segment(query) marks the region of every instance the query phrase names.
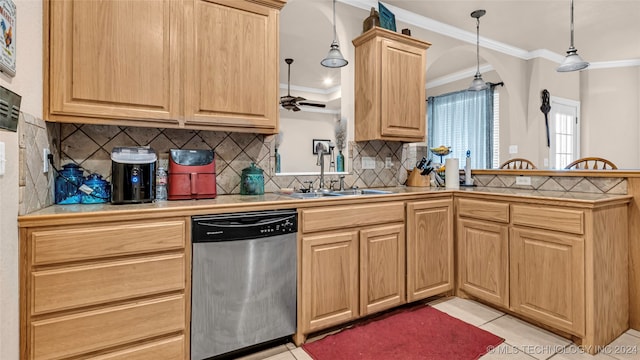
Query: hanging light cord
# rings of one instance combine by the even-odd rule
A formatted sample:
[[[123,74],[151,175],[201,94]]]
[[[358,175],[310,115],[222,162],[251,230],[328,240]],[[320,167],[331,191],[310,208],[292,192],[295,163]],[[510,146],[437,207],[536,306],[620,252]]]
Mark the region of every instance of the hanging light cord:
[[[333,29],[334,37],[333,42],[336,43],[337,43],[337,39],[336,24],[336,16],[335,18],[336,10],[335,11],[336,4],[336,0],[333,0]]]
[[[574,13],[573,0],[571,0],[571,15],[570,34],[570,49],[574,49]]]
[[[479,74],[480,74],[479,67],[479,24],[480,22],[479,17],[476,18],[477,22],[477,52],[476,50],[477,58],[477,71],[476,75]]]

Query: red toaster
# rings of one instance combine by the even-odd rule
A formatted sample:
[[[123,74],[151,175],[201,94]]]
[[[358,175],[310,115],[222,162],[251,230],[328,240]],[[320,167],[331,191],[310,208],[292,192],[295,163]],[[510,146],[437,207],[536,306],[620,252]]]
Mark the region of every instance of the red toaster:
[[[170,152],[168,172],[168,200],[201,199],[211,199],[216,197],[216,178],[214,152],[210,150],[171,149]]]

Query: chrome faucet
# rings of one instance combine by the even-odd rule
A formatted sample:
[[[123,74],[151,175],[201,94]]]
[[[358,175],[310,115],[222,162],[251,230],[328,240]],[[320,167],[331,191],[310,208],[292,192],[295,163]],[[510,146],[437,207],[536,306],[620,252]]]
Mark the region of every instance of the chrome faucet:
[[[316,165],[320,166],[320,182],[318,190],[321,191],[328,191],[325,187],[324,178],[324,155],[329,154],[329,150],[325,144],[319,141],[316,145],[315,150],[318,156],[317,159],[317,163]]]

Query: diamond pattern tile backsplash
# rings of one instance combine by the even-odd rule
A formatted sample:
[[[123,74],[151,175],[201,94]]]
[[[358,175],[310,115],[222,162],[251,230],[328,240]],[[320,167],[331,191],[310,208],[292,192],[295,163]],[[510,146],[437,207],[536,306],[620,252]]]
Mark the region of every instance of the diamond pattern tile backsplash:
[[[284,187],[300,188],[307,186],[304,181],[313,181],[316,189],[319,185],[318,176],[274,176],[274,136],[266,136],[257,134],[173,129],[162,129],[79,124],[52,125],[52,127],[60,126],[60,164],[75,162],[84,168],[87,173],[98,173],[110,181],[111,171],[110,151],[117,146],[149,146],[159,153],[160,163],[168,161],[168,153],[171,148],[188,149],[214,149],[216,158],[216,181],[218,194],[236,194],[240,192],[240,179],[242,170],[254,162],[265,171],[265,191],[272,192]],[[372,187],[398,186],[406,180],[405,164],[415,164],[415,154],[412,161],[402,161],[416,152],[408,151],[409,146],[396,142],[373,141],[365,143],[351,143],[348,164],[351,164],[351,174],[345,176],[345,186]],[[375,157],[375,169],[362,170],[362,156]],[[385,160],[389,156],[392,160],[392,168],[385,168]],[[327,177],[326,181],[337,180],[337,176],[333,175]]]
[[[315,189],[319,186],[318,176],[274,176],[274,137],[247,133],[235,133],[178,129],[165,129],[79,124],[65,124],[49,123],[29,114],[21,113],[18,129],[20,141],[20,166],[19,170],[20,214],[26,214],[53,204],[54,170],[44,174],[42,154],[44,148],[49,148],[54,156],[56,167],[74,161],[86,170],[85,174],[96,173],[103,175],[110,182],[111,166],[110,151],[117,146],[151,146],[159,155],[160,163],[166,166],[169,149],[214,149],[216,156],[216,178],[218,194],[238,194],[242,169],[254,162],[265,171],[265,192],[273,192],[283,188],[300,188],[308,186],[305,182],[312,181]],[[407,170],[412,170],[419,158],[429,155],[425,146],[404,144],[398,142],[371,141],[367,142],[349,142],[347,154],[348,173],[345,177],[345,187],[385,187],[403,185],[407,177]],[[515,186],[515,176],[491,175],[475,175],[477,185],[491,187],[508,187],[544,190],[623,194],[627,194],[627,181],[623,178],[599,178],[532,176],[532,186]],[[373,157],[375,169],[363,169],[363,157]],[[325,180],[328,186],[330,180],[338,180],[337,175],[328,175]],[[391,161],[388,169],[385,162],[389,157]]]

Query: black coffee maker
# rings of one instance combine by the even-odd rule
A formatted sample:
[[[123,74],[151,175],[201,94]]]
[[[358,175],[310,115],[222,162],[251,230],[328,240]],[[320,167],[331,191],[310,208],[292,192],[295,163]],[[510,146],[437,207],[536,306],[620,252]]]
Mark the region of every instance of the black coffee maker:
[[[154,150],[148,147],[114,147],[111,154],[112,166],[112,182],[111,202],[114,204],[123,204],[153,202],[155,196],[155,168],[157,156]]]

